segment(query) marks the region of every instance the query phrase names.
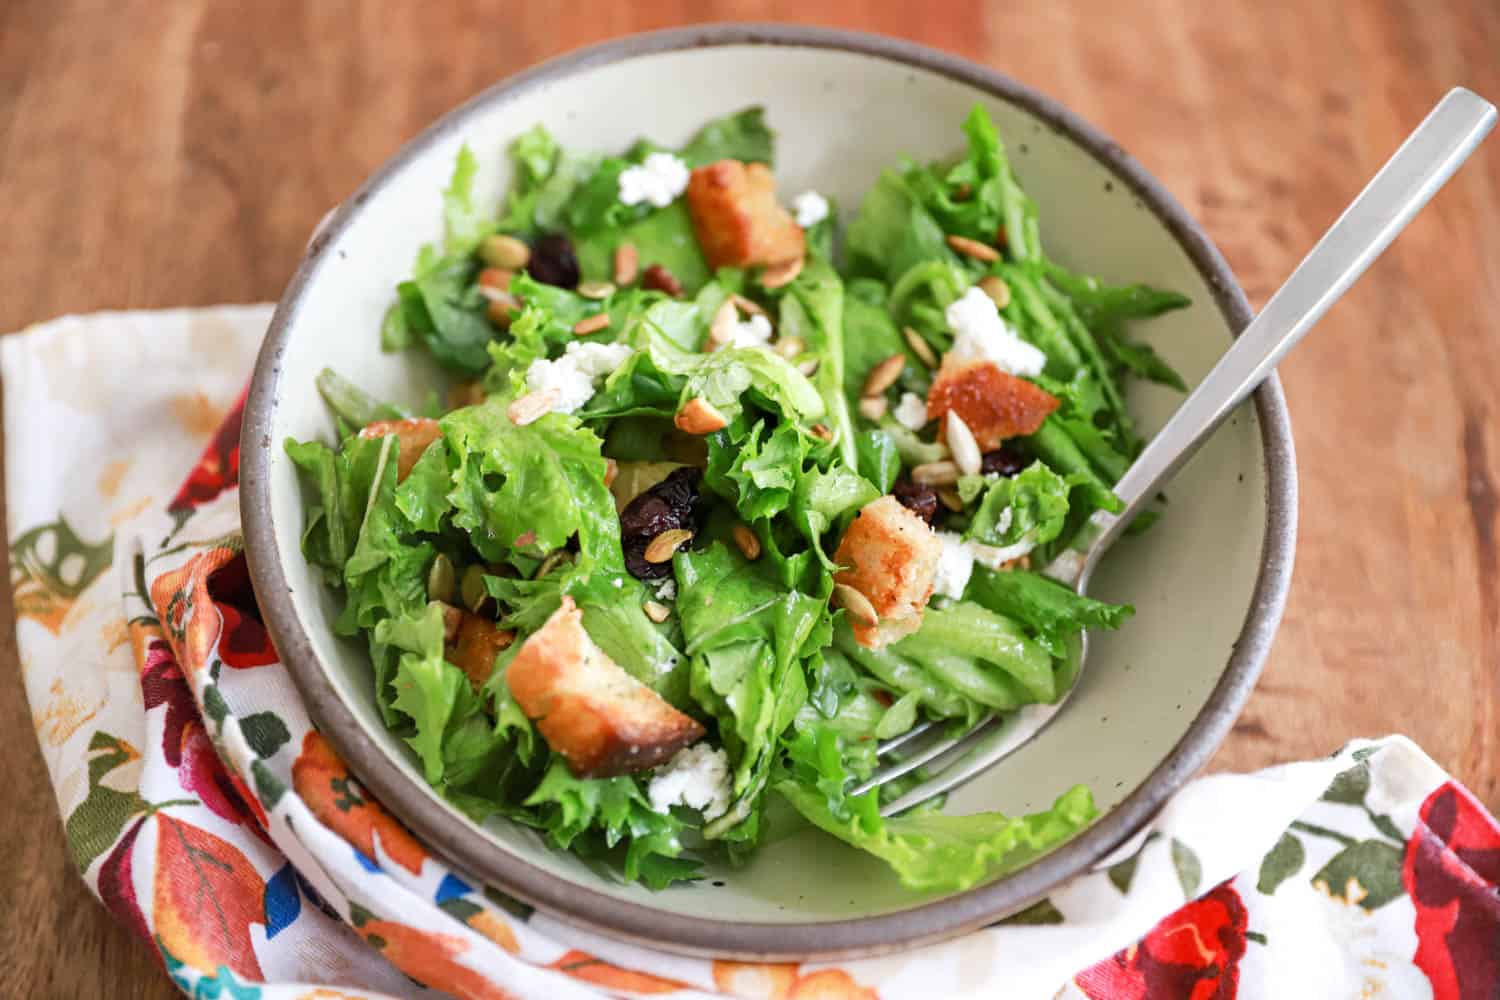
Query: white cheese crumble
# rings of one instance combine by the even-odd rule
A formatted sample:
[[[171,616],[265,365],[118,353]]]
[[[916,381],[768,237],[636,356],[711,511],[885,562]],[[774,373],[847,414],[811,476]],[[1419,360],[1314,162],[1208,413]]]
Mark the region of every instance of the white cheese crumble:
[[[954,343],[948,354],[955,361],[989,361],[1012,375],[1034,377],[1042,373],[1046,360],[1042,351],[1021,339],[1005,322],[992,299],[977,287],[970,287],[960,298],[948,306],[945,312],[946,321],[955,335]]]
[[[773,331],[769,319],[764,315],[754,314],[747,320],[736,322],[730,331],[724,347],[765,347],[770,341]]]
[[[556,360],[538,359],[527,368],[527,389],[534,394],[555,389],[557,398],[551,409],[556,412],[574,413],[592,398],[600,381],[626,361],[635,351],[627,344],[609,344],[581,341],[569,342],[563,355]]]
[[[938,532],[937,536],[942,544],[934,579],[934,593],[957,600],[961,599],[974,568],[975,556],[973,551],[960,535],[950,532]]]
[[[618,179],[619,200],[626,205],[634,205],[645,202],[659,208],[668,206],[687,188],[690,172],[684,161],[671,153],[657,152],[648,155],[642,164],[628,167],[621,172]]]
[[[919,396],[911,392],[905,392],[892,412],[896,421],[902,425],[913,431],[920,431],[927,422],[927,409],[925,401]]]
[[[970,542],[974,557],[979,564],[996,571],[1003,570],[1006,564],[1028,554],[1035,548],[1035,542],[1029,534],[1017,542],[1007,546],[997,547],[975,542]]]
[[[805,230],[828,218],[830,207],[826,198],[815,190],[809,190],[796,196],[793,201],[793,208],[797,225]]]
[[[659,600],[666,601],[670,601],[675,600],[677,593],[677,588],[675,579],[668,577],[659,582],[656,588],[656,595]]]
[[[701,742],[680,751],[663,766],[657,769],[648,786],[648,795],[652,808],[659,813],[667,813],[673,805],[679,804],[699,810],[707,820],[725,813],[729,805],[731,792],[729,763],[725,752]]]

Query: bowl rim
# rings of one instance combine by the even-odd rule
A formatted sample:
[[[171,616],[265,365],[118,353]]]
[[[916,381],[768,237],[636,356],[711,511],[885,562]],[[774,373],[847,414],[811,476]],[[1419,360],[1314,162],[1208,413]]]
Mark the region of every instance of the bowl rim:
[[[876,34],[782,24],[728,23],[632,35],[564,54],[494,84],[437,120],[408,142],[320,224],[275,311],[255,367],[244,414],[241,480],[242,523],[252,581],[269,631],[312,717],[361,782],[439,856],[562,921],[652,948],[699,956],[767,960],[802,960],[878,954],[954,937],[1018,911],[1090,867],[1141,829],[1216,750],[1243,708],[1269,652],[1288,597],[1297,531],[1297,475],[1289,414],[1278,378],[1273,374],[1254,394],[1266,465],[1266,521],[1259,572],[1245,621],[1222,674],[1201,711],[1165,757],[1131,793],[1075,839],[1008,876],[952,896],[889,913],[824,922],[774,923],[705,919],[619,899],[563,879],[506,850],[402,768],[368,735],[330,681],[295,608],[271,521],[271,437],[288,337],[313,274],[327,248],[366,203],[412,160],[459,128],[479,109],[515,100],[568,75],[636,57],[696,48],[749,45],[842,50],[937,73],[1018,106],[1077,143],[1121,181],[1170,232],[1212,290],[1215,304],[1237,337],[1253,316],[1248,301],[1224,259],[1202,228],[1161,184],[1109,137],[1058,102],[1007,76],[944,51]]]

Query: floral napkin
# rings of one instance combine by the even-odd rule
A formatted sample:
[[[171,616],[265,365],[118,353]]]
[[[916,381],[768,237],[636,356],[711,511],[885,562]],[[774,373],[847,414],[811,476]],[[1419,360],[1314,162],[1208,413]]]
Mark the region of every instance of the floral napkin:
[[[1104,1000],[1379,997],[1472,1000],[1500,997],[1500,824],[1412,743],[1398,737],[1352,745],[1329,759],[1194,781],[1118,856],[1011,919],[958,940],[886,957],[799,965],[689,959],[600,938],[536,912],[442,863],[361,787],[312,725],[259,617],[242,553],[236,485],[242,388],[270,311],[266,306],[68,317],[1,340],[11,586],[25,688],[73,860],[100,901],[159,955],[165,975],[194,998],[459,997],[469,998],[638,996],[776,998],[1006,997]]]

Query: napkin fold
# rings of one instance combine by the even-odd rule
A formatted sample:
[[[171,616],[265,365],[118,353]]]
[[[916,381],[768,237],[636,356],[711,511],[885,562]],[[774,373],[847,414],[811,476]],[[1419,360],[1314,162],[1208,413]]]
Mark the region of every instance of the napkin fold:
[[[67,317],[0,340],[12,591],[22,676],[73,860],[100,902],[156,952],[172,981],[193,998],[459,997],[881,998],[987,996],[1105,1000],[1388,997],[1457,1000],[1494,996],[1500,985],[1500,827],[1477,800],[1402,737],[1355,743],[1328,759],[1193,781],[1118,855],[1015,917],[957,940],[879,958],[797,965],[682,958],[597,936],[555,921],[445,865],[363,789],[312,725],[259,617],[243,557],[236,487],[244,380],[271,314],[268,305]]]

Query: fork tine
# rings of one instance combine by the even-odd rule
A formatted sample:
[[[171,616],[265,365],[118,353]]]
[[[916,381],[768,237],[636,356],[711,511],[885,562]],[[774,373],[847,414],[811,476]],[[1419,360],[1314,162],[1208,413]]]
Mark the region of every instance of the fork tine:
[[[918,724],[903,734],[881,742],[877,748],[876,757],[882,757],[932,730],[936,724],[934,721],[928,720]]]
[[[1057,703],[1027,706],[1006,718],[1000,726],[988,726],[972,731],[962,738],[966,750],[980,750],[967,759],[957,758],[950,767],[883,806],[880,811],[882,816],[891,817],[964,784],[1028,741],[1049,723],[1062,706],[1065,697]],[[980,746],[992,738],[990,745]]]
[[[960,736],[940,739],[918,751],[910,757],[896,763],[874,774],[864,782],[854,787],[849,794],[859,795],[894,780],[939,757],[968,741],[985,728],[995,716],[987,715],[971,729]]]

